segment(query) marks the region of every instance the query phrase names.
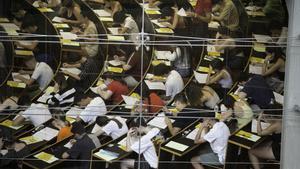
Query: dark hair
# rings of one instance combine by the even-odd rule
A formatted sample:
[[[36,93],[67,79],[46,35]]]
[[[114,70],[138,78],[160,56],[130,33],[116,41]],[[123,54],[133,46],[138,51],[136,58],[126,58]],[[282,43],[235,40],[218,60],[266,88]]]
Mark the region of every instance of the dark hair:
[[[186,93],[181,92],[181,93],[176,94],[174,98],[174,102],[178,101],[179,102],[186,104],[188,103],[188,100],[185,94]]]
[[[146,120],[142,117],[139,117],[132,119],[129,125],[129,128],[143,126],[145,126],[143,127],[147,126]]]
[[[63,7],[70,8],[74,6],[74,4],[73,0],[63,0],[62,5]]]
[[[223,69],[225,65],[224,66],[224,62],[217,58],[213,59],[210,63],[210,65],[211,65],[213,69],[222,70]]]
[[[119,11],[115,13],[113,17],[113,19],[115,23],[119,23],[119,24],[124,22],[127,17],[125,12],[123,11]]]
[[[186,89],[186,95],[188,99],[190,104],[192,105],[190,106],[196,106],[196,107],[201,105],[200,100],[203,95],[202,89],[203,88],[194,82],[192,82]]]
[[[153,70],[153,74],[156,76],[161,76],[169,73],[170,71],[170,67],[163,63],[161,63],[156,66],[154,66]]]
[[[215,5],[213,4],[218,4],[220,2],[224,0],[212,0],[212,4]]]
[[[223,35],[230,35],[230,31],[227,27],[223,26],[221,26],[218,28],[218,32]]]
[[[278,46],[274,45],[276,44],[271,44],[271,46],[267,46],[266,48],[266,52],[273,54],[274,52],[274,59],[272,60],[277,61],[277,59],[285,55],[282,51],[282,49]]]
[[[83,90],[79,90],[75,92],[74,99],[74,103],[78,103],[79,102],[83,99],[87,98],[89,96],[85,94]]]
[[[87,10],[81,10],[81,14],[84,18],[89,16],[89,11]]]
[[[116,119],[112,118],[114,119],[110,119],[106,116],[100,116],[96,118],[96,122],[100,127],[101,125],[101,127],[106,125],[111,121],[117,122],[115,123],[118,125],[119,129],[122,128],[122,123]]]
[[[162,7],[164,8],[160,9],[161,14],[161,18],[164,18],[168,16],[172,16],[174,11],[169,7]]]
[[[79,122],[75,122],[71,124],[73,125],[72,126],[71,131],[72,133],[81,135],[81,134],[85,133],[85,129],[83,125]]]
[[[29,96],[26,94],[22,95],[21,95],[18,100],[17,104],[20,105],[30,105],[31,104],[31,100]]]
[[[248,81],[250,77],[248,73],[244,72],[241,72],[238,79],[238,82],[241,82]]]
[[[280,30],[281,30],[283,26],[282,22],[281,22],[277,20],[272,20],[269,24],[269,30],[275,30],[273,29]]]
[[[59,88],[59,90],[61,90],[65,88],[66,86],[67,88],[67,81],[65,77],[62,73],[57,73],[57,74],[54,78],[54,80],[57,84],[58,82]]]
[[[35,17],[34,17],[31,15],[26,15],[26,17],[24,17],[21,27],[21,29],[25,29],[29,27],[36,26],[37,26]]]
[[[104,79],[107,79],[108,78],[118,81],[124,85],[128,86],[127,85],[127,84],[122,78],[121,74],[117,74],[112,72],[106,72],[102,75],[100,76]]]
[[[186,10],[192,9],[192,7],[190,3],[186,0],[175,0],[175,4],[177,5],[178,9],[181,9],[182,8]]]
[[[223,104],[228,108],[232,108],[233,110],[234,104],[236,102],[235,98],[232,98],[234,97],[230,95],[226,95],[223,100]]]
[[[143,81],[141,85],[143,86],[141,86],[142,88],[142,98],[148,98],[150,94],[150,90],[146,83]]]

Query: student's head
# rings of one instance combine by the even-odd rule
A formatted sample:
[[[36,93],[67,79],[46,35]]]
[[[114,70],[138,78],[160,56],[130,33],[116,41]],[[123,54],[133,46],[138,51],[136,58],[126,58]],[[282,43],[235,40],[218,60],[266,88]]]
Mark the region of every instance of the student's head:
[[[271,37],[280,37],[283,25],[280,21],[272,20],[269,25],[269,28]]]
[[[164,19],[170,19],[173,14],[174,11],[172,11],[174,10],[169,7],[164,7],[160,10],[161,14],[161,18]]]
[[[133,119],[132,119],[129,125],[129,129],[130,128],[136,131],[136,134],[141,133],[142,135],[142,131],[147,125],[146,120],[142,117],[137,117]]]
[[[207,120],[208,122],[209,129],[210,127],[211,129],[214,125],[215,124],[218,122],[219,122],[219,120],[215,118],[211,118]]]
[[[188,86],[186,89],[186,95],[188,99],[190,104],[192,105],[190,106],[196,106],[194,107],[202,106],[202,102],[201,100],[202,96],[203,98],[202,87],[194,82],[189,85]]]
[[[272,57],[275,61],[276,60],[283,55],[284,55],[280,47],[275,45],[276,44],[272,44],[272,46],[267,46],[266,49],[266,54],[271,56],[271,59]]]
[[[234,105],[236,101],[231,95],[226,95],[223,100],[223,104],[227,107],[225,108],[232,109],[234,108]]]
[[[183,93],[178,93],[176,96],[175,94],[174,101],[176,109],[180,111],[185,108],[188,104],[188,101],[186,96],[185,93],[181,92]]]
[[[89,12],[86,10],[81,10],[81,14],[85,22],[88,22],[89,20]]]
[[[114,22],[118,24],[123,24],[126,18],[127,17],[125,12],[123,11],[119,11],[115,13],[113,17]]]
[[[74,3],[73,0],[63,0],[62,5],[63,7],[70,8],[74,7]]]
[[[91,101],[94,98],[95,94],[94,96],[91,92],[85,93],[83,92],[85,91],[80,91],[80,90],[76,92],[74,97],[74,101],[77,105],[82,106],[87,106]]]
[[[245,84],[250,78],[249,74],[245,72],[241,72],[239,78],[238,77],[238,82],[241,84]]]
[[[161,63],[156,66],[154,66],[153,70],[153,74],[156,76],[163,76],[167,75],[170,71],[170,67],[163,63]]]
[[[21,27],[22,30],[27,33],[35,33],[37,31],[38,27],[36,23],[36,22],[35,18],[31,15],[30,16],[26,16],[23,20]]]
[[[68,84],[66,79],[64,75],[61,73],[57,73],[57,74],[54,79],[55,86],[56,85],[57,85],[59,90],[62,90],[66,88]]]
[[[213,59],[210,63],[211,67],[212,67],[213,71],[217,72],[221,71],[224,67],[224,65],[225,67],[224,62],[217,58]]]
[[[83,134],[85,133],[85,129],[83,125],[79,122],[76,122],[72,123],[72,125],[71,132],[75,134],[75,138],[77,138]]]
[[[98,116],[96,119],[96,124],[100,126],[105,126],[107,123],[108,125],[108,123],[110,119],[106,116]]]

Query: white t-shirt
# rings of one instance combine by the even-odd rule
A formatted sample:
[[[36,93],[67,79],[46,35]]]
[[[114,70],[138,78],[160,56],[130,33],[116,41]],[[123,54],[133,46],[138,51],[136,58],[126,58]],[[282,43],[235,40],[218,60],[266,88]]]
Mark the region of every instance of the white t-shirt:
[[[122,125],[122,126],[120,129],[116,122],[111,120],[108,124],[105,125],[102,129],[106,134],[110,136],[114,139],[116,139],[125,134],[128,132],[128,128],[126,124],[125,120],[119,117],[115,117],[115,119],[119,121]]]
[[[129,36],[129,40],[132,41],[137,44],[138,42],[138,40],[136,38],[138,37],[139,29],[137,25],[137,24],[132,17],[128,16],[128,18],[127,16],[124,22],[124,27],[128,28],[128,29],[127,33],[132,35]]]
[[[168,76],[166,80],[165,86],[166,88],[166,96],[171,96],[173,98],[174,96],[182,91],[184,87],[184,83],[182,78],[181,76],[177,71],[173,70],[172,70]]]
[[[143,156],[148,163],[152,168],[158,168],[158,159],[153,142],[152,143],[151,139],[158,134],[160,130],[157,128],[152,128],[147,134],[142,137],[141,137],[140,141],[137,141],[132,144],[131,147],[132,150],[139,154],[143,154]]]
[[[35,68],[31,77],[31,78],[36,80],[38,82],[40,90],[43,90],[50,82],[53,76],[53,72],[50,66],[47,64],[43,62],[40,62],[36,64]]]
[[[34,126],[36,127],[44,123],[52,118],[52,116],[46,105],[42,104],[37,104],[33,103],[29,108],[22,113],[21,114],[23,117],[31,121]]]
[[[224,164],[225,160],[226,151],[229,135],[230,137],[230,133],[229,129],[224,122],[217,122],[213,127],[203,138],[210,143],[210,145],[214,153],[218,154],[219,159],[220,163]]]
[[[101,97],[97,97],[93,99],[80,114],[79,117],[86,123],[91,123],[95,121],[98,115],[99,116],[104,115],[108,112],[107,111],[105,103]]]

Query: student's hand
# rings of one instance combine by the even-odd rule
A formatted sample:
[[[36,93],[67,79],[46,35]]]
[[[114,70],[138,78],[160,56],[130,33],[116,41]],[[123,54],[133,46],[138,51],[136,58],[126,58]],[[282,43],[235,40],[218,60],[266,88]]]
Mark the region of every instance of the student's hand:
[[[115,59],[113,60],[120,61],[120,59],[118,55],[114,55],[113,57]]]
[[[186,12],[187,16],[190,17],[196,17],[196,13],[192,12]]]
[[[60,20],[64,23],[68,22],[69,20],[65,18],[63,18]]]
[[[209,126],[209,122],[208,124],[209,120],[205,120],[202,124],[203,128],[208,128]]]
[[[262,121],[261,120],[263,116],[263,112],[261,112],[258,117],[258,121]]]
[[[70,66],[71,65],[67,63],[63,63],[63,67],[65,68],[69,68]]]
[[[21,75],[20,75],[13,76],[17,79],[22,80],[23,77]]]
[[[160,24],[164,25],[162,26],[171,27],[172,26],[171,23],[167,22],[164,22]]]
[[[162,108],[163,111],[167,113],[170,112],[168,108],[165,106]]]
[[[130,128],[128,132],[128,136],[132,136],[136,134],[136,130],[134,128]]]
[[[77,141],[75,139],[71,139],[70,142],[73,146]]]
[[[209,73],[212,73],[213,71],[213,69],[211,65],[209,65]]]
[[[70,72],[66,70],[63,70],[62,73],[66,75],[70,75]]]

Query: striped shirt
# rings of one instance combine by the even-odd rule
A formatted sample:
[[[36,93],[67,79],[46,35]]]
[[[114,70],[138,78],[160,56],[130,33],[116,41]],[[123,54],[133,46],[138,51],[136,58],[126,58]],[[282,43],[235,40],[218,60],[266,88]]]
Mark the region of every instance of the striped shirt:
[[[232,1],[227,1],[226,3],[218,7],[218,10],[220,13],[219,17],[222,18],[221,24],[226,27],[230,30],[232,31],[236,31],[239,27],[239,16],[238,11],[235,5]]]
[[[62,90],[55,94],[54,92],[52,95],[52,97],[47,100],[47,103],[50,105],[54,105],[56,104],[60,106],[61,107],[66,107],[70,105],[74,102],[74,97],[76,90],[73,88],[67,88],[63,90]]]

